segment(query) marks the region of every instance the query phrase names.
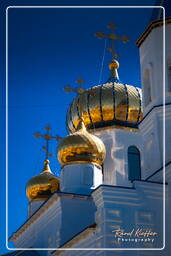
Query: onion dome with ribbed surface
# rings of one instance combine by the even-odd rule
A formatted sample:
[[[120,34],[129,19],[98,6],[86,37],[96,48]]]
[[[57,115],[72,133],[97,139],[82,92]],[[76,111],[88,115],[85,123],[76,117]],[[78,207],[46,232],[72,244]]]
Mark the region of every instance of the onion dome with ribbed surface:
[[[78,131],[65,137],[60,143],[58,147],[58,159],[61,164],[65,165],[69,164],[84,163],[94,163],[99,165],[103,165],[102,164],[105,158],[106,152],[105,147],[103,143],[100,138],[89,133],[85,128],[83,120],[82,119],[79,123],[78,127]]]
[[[80,118],[82,116],[84,120],[84,124],[88,130],[96,128],[106,127],[111,126],[115,126],[120,128],[124,127],[131,128],[137,128],[139,123],[142,119],[142,110],[141,89],[134,86],[121,83],[119,79],[117,69],[119,68],[119,64],[117,60],[112,60],[109,65],[110,72],[110,76],[107,83],[95,86],[91,88],[86,90],[78,95],[73,101],[68,110],[66,123],[68,129],[70,133],[77,131]]]
[[[60,189],[60,180],[54,175],[52,173],[49,166],[49,160],[45,160],[44,162],[44,166],[43,170],[40,174],[33,177],[30,180],[27,184],[26,187],[26,192],[28,199],[33,201],[36,200],[42,200],[50,197],[55,191],[59,191]]]

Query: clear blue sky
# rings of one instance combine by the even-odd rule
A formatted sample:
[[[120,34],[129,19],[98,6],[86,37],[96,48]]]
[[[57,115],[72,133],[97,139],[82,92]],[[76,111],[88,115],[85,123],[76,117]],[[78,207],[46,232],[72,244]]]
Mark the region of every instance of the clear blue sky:
[[[17,229],[27,218],[27,213],[28,201],[25,194],[25,186],[27,182],[31,177],[40,173],[43,165],[44,155],[41,149],[42,141],[36,139],[31,135],[37,131],[44,132],[43,127],[49,123],[52,128],[52,133],[55,135],[65,136],[67,132],[65,127],[66,111],[75,94],[66,94],[63,89],[65,85],[70,84],[74,86],[76,78],[83,77],[86,82],[85,88],[98,84],[104,46],[104,41],[98,39],[94,36],[94,32],[98,31],[109,32],[106,26],[109,22],[114,22],[117,27],[116,33],[119,35],[127,35],[130,39],[130,43],[124,44],[121,42],[117,42],[116,46],[119,57],[120,66],[119,75],[122,82],[134,85],[141,87],[140,77],[139,56],[138,50],[135,43],[139,36],[148,25],[152,14],[152,9],[97,9],[88,9],[84,8],[80,9],[39,9],[20,9],[9,9],[9,82],[8,86],[9,92],[9,182],[9,196],[8,200],[9,212],[9,235]],[[4,125],[5,115],[5,76],[2,72],[1,80],[3,98],[1,104],[3,122],[1,124],[3,138],[1,141],[1,155],[3,160],[1,167],[1,228],[1,237],[2,241],[0,254],[5,252],[5,144]],[[137,1],[124,1],[74,1],[36,1],[40,5],[78,5],[83,4],[108,5],[128,5],[128,3],[136,5]],[[56,143],[52,142],[50,149],[54,156],[50,158],[52,171],[59,175],[60,167],[56,155]],[[102,82],[106,82],[108,78],[108,63],[110,60],[110,54],[106,51],[102,78]],[[2,32],[5,33],[5,3],[1,9],[2,14],[1,19]],[[153,5],[155,1],[149,0],[147,1],[138,1],[139,5]],[[9,5],[23,5],[23,1],[7,1]],[[24,1],[24,5],[32,5],[34,1]],[[3,72],[5,68],[4,63],[0,63]],[[5,47],[5,37],[1,44]],[[5,62],[5,55],[3,50],[3,59]]]

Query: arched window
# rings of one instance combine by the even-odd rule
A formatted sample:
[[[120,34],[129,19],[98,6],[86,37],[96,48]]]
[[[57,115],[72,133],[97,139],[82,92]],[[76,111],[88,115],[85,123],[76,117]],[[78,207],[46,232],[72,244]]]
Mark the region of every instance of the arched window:
[[[132,181],[135,180],[140,180],[141,178],[141,168],[140,157],[140,153],[137,147],[133,146],[130,146],[128,149],[128,179]]]
[[[149,68],[145,70],[143,74],[143,79],[144,95],[144,103],[146,107],[151,101],[152,100],[151,95],[151,77],[150,70]]]
[[[171,92],[171,57],[169,57],[167,63],[167,79],[168,87],[168,91]]]

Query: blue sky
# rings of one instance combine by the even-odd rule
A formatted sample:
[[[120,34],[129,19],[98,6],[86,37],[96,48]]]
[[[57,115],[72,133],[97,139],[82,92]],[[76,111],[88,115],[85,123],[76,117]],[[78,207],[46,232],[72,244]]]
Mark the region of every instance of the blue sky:
[[[27,219],[27,213],[28,201],[25,194],[25,186],[27,182],[31,177],[40,173],[43,165],[44,153],[41,149],[43,142],[34,138],[32,134],[38,131],[44,132],[43,127],[50,123],[54,135],[58,134],[63,137],[67,134],[65,126],[66,112],[69,105],[75,95],[74,93],[68,94],[64,92],[63,87],[68,84],[76,86],[75,82],[76,78],[81,77],[85,80],[85,89],[98,84],[104,48],[104,40],[97,39],[93,34],[97,31],[102,31],[108,34],[107,24],[111,22],[115,23],[117,27],[116,33],[119,35],[126,35],[130,38],[130,42],[126,44],[119,42],[116,43],[116,48],[119,55],[119,60],[120,64],[119,75],[122,82],[135,85],[141,88],[139,60],[139,54],[135,42],[148,25],[152,13],[152,9],[138,8],[113,9],[69,8],[65,9],[53,8],[38,9],[32,8],[11,8],[8,13],[9,21],[9,45],[8,49],[9,59],[9,63],[8,67],[9,77],[8,89],[9,95],[9,153],[8,157],[9,169],[9,178],[8,182],[9,192],[8,204],[9,210],[9,235],[17,229]],[[3,131],[3,135],[1,147],[1,155],[3,160],[1,164],[2,171],[1,188],[2,194],[1,205],[1,227],[2,249],[0,253],[5,253],[5,152],[5,137],[4,133],[5,123],[4,124],[5,116],[5,78],[3,72],[1,77],[2,93],[3,98],[1,106],[3,122],[0,124]],[[57,142],[52,142],[49,149],[54,156],[50,158],[52,171],[58,175],[60,172],[60,166],[57,160],[56,153]],[[106,82],[108,78],[108,63],[111,59],[110,54],[106,51],[104,62],[104,67],[102,75],[102,83]],[[71,1],[42,1],[42,5],[60,5],[65,3],[65,5],[81,5],[78,1],[71,4]],[[121,4],[126,6],[130,2],[135,5],[137,1],[105,1],[105,4],[116,5]],[[3,13],[1,26],[5,34],[5,22],[4,5],[1,10]],[[139,1],[139,5],[153,5],[155,1]],[[24,3],[28,5],[32,5],[33,1],[25,1]],[[17,1],[17,5],[24,5],[22,1]],[[98,1],[98,5],[104,5],[104,1]],[[2,72],[4,70],[4,63],[1,63]],[[92,2],[86,1],[86,5],[94,3]],[[5,41],[1,41],[3,47]],[[5,57],[3,50],[3,60]],[[97,5],[97,1],[93,2]]]

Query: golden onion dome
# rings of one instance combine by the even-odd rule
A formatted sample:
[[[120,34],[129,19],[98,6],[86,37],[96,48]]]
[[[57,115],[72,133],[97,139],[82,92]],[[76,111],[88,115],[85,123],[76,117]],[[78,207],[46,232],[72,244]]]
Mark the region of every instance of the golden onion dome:
[[[55,191],[59,191],[60,187],[60,180],[54,175],[52,173],[49,166],[49,160],[45,160],[44,163],[44,168],[42,172],[38,175],[30,179],[26,186],[26,193],[29,200],[42,200],[50,197]]]
[[[68,164],[81,163],[95,163],[101,166],[105,158],[106,152],[105,147],[101,139],[87,132],[83,122],[82,120],[79,124],[78,131],[72,134],[65,137],[61,142],[58,147],[58,159],[60,163],[64,165]]]
[[[109,65],[109,69],[111,70],[111,74],[109,79],[107,83],[95,86],[91,88],[86,90],[75,98],[71,104],[68,110],[66,123],[68,130],[72,133],[78,130],[78,126],[81,115],[83,117],[85,126],[89,130],[97,128],[112,126],[120,127],[137,128],[139,123],[142,119],[142,110],[141,89],[137,87],[121,83],[119,81],[117,69],[119,68],[119,64],[116,60],[112,60]]]

